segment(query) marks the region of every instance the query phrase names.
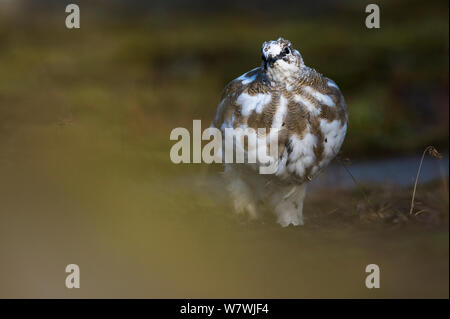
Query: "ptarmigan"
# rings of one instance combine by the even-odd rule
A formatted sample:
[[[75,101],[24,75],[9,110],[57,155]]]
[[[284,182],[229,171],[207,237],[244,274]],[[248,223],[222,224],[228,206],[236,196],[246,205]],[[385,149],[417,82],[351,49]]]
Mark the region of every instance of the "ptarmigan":
[[[243,130],[265,128],[268,136],[273,129],[278,131],[278,152],[276,173],[269,175],[263,175],[258,172],[258,164],[225,164],[225,176],[234,204],[235,210],[240,213],[247,212],[252,219],[259,216],[257,204],[262,201],[270,204],[277,217],[277,222],[284,227],[290,225],[303,225],[303,204],[307,184],[333,159],[340,149],[346,134],[348,119],[348,110],[344,98],[335,82],[305,65],[301,54],[293,48],[290,41],[280,38],[278,40],[265,42],[262,46],[262,65],[246,73],[229,83],[225,88],[212,125],[224,132],[226,128]],[[248,141],[235,137],[235,147],[241,147],[249,151]]]

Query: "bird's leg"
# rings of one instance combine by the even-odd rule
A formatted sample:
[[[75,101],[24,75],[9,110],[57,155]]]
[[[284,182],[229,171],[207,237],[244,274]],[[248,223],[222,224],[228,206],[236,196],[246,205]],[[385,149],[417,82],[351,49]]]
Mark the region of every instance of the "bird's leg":
[[[259,216],[257,212],[255,201],[250,188],[240,176],[239,172],[231,166],[227,166],[224,173],[226,179],[228,183],[227,188],[231,195],[236,213],[241,214],[247,212],[251,220],[252,219],[257,219]]]
[[[303,225],[303,202],[305,197],[306,191],[306,184],[291,186],[282,188],[272,195],[272,202],[274,206],[275,212],[277,216],[277,221],[281,226],[286,227],[291,224],[295,226]]]

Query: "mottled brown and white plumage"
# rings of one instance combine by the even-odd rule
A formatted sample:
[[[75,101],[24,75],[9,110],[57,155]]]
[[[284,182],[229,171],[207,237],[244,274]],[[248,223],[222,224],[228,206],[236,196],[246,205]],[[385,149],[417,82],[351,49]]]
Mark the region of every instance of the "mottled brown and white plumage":
[[[277,221],[283,226],[303,224],[303,202],[307,185],[337,154],[345,137],[348,119],[347,105],[336,83],[304,64],[301,54],[288,41],[280,37],[278,40],[265,42],[262,47],[262,66],[249,71],[231,82],[225,88],[212,125],[223,131],[228,128],[245,130],[249,128],[266,128],[269,135],[271,130],[278,129],[278,156],[275,160],[278,164],[276,173],[271,175],[260,175],[254,164],[226,164],[225,175],[237,212],[247,212],[251,218],[258,218],[257,202],[266,201],[272,206],[277,216]],[[237,138],[237,143],[247,151],[249,146]]]

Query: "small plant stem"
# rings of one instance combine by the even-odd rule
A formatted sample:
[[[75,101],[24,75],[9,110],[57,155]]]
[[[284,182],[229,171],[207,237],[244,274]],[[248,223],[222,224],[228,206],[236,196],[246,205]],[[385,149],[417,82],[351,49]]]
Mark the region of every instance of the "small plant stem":
[[[427,146],[423,152],[420,162],[416,177],[413,190],[412,199],[411,198],[410,215],[414,214],[413,213],[415,196],[418,182],[418,181],[420,174],[422,165],[425,155],[430,148],[432,148],[432,146]]]

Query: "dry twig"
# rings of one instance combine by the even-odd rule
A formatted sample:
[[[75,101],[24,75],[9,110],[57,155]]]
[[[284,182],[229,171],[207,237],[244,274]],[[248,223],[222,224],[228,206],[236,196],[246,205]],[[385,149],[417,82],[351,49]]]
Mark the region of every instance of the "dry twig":
[[[420,174],[423,161],[426,153],[427,153],[432,157],[437,159],[441,159],[443,157],[439,153],[434,146],[427,146],[423,152],[415,180],[413,191],[411,202],[410,211],[410,215],[414,214],[413,213],[414,205],[414,201],[417,187],[418,181]]]

